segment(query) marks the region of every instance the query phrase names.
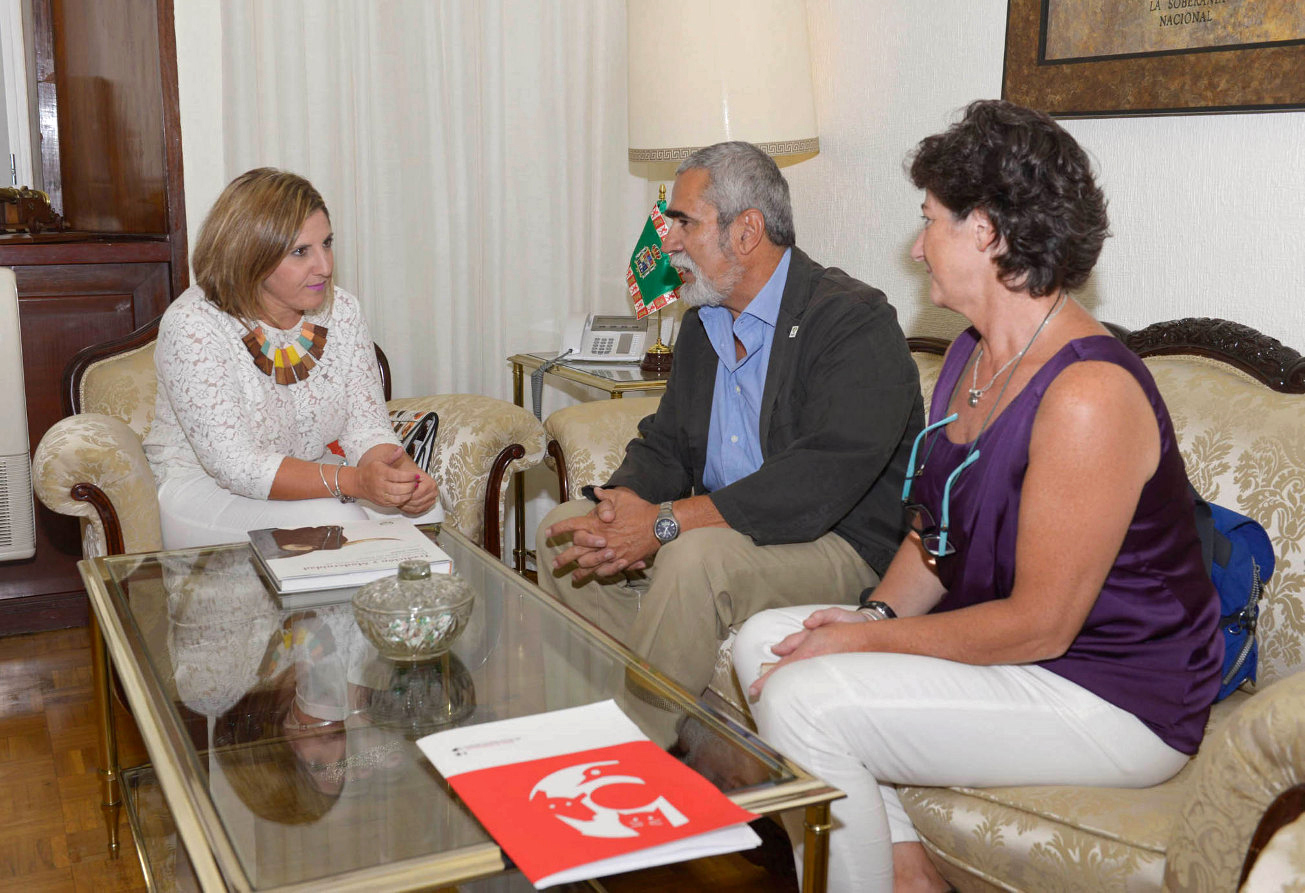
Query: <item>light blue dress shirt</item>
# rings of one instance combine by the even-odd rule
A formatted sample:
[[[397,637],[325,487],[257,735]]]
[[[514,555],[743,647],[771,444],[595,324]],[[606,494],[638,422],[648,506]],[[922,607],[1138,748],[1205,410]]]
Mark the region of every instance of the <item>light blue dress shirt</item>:
[[[726,307],[704,307],[698,312],[706,333],[719,359],[714,389],[704,473],[704,485],[712,492],[755,472],[763,462],[760,432],[760,410],[777,318],[792,254],[788,249],[768,281],[736,319]],[[735,337],[743,344],[746,353],[742,359],[736,359]]]

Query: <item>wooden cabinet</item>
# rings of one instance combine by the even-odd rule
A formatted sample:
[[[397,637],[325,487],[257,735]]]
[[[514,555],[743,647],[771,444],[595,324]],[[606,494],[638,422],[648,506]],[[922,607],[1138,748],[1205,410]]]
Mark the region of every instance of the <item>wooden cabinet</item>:
[[[172,0],[32,0],[37,102],[39,106],[43,187],[73,231],[39,236],[0,235],[0,265],[14,268],[17,279],[29,436],[32,447],[63,412],[60,384],[66,362],[81,348],[126,334],[158,315],[189,284]],[[77,522],[47,511],[37,502],[36,555],[31,559],[0,564],[0,635],[86,623],[86,597],[74,564],[81,556]]]
[[[17,279],[29,436],[33,450],[46,430],[63,415],[60,384],[66,362],[81,348],[126,334],[163,312],[170,298],[169,244],[159,240],[131,240],[62,236],[43,242],[24,237],[0,237],[0,266],[12,267]],[[86,618],[85,594],[74,563],[81,557],[78,522],[52,513],[37,502],[36,555],[30,559],[0,564],[0,635],[83,624]]]

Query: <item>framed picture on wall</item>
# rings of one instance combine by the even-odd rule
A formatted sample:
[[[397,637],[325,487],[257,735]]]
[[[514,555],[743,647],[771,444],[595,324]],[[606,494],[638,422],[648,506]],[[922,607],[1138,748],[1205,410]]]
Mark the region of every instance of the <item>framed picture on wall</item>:
[[[1255,111],[1305,108],[1305,3],[1300,0],[1009,0],[1002,96],[1009,100],[1063,117]]]

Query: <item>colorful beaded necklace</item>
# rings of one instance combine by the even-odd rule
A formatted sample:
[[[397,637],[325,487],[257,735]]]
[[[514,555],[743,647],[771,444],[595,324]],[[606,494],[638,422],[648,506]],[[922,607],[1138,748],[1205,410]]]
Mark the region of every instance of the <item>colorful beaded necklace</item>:
[[[272,348],[262,327],[258,326],[247,333],[242,340],[252,356],[255,366],[265,374],[273,377],[277,384],[288,385],[304,380],[315,366],[315,359],[320,359],[325,346],[328,329],[305,320],[297,337],[287,346],[276,349]]]

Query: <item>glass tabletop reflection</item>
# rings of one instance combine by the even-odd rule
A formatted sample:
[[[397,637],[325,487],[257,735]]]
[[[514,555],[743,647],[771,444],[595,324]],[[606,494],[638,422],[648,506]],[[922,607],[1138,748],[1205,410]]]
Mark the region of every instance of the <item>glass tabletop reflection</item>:
[[[706,707],[456,532],[430,530],[477,593],[470,621],[449,652],[422,664],[397,663],[380,657],[355,623],[347,589],[284,605],[268,586],[246,545],[99,559],[94,565],[142,673],[129,692],[134,708],[145,697],[174,729],[173,745],[150,759],[170,761],[191,784],[203,840],[192,834],[185,845],[211,847],[220,872],[237,887],[271,889],[345,875],[418,867],[431,882],[450,883],[485,874],[483,854],[494,843],[415,746],[416,739],[444,728],[543,712],[613,698],[659,743],[691,726],[700,751],[713,756],[700,771],[744,806],[764,813],[829,798],[828,789],[772,751],[745,730]],[[147,804],[160,799],[151,772],[129,777],[133,825],[156,830],[166,824],[144,815]]]

